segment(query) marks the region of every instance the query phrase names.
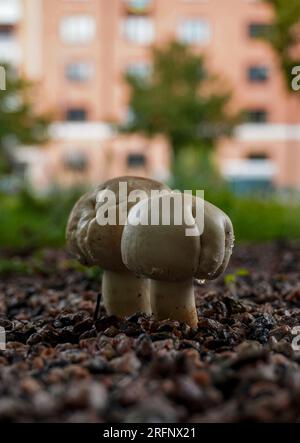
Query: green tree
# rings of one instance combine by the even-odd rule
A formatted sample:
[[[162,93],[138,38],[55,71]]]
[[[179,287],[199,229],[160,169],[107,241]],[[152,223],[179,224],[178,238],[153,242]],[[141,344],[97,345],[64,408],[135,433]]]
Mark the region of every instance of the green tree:
[[[13,147],[19,144],[39,144],[44,143],[47,139],[47,129],[50,122],[50,117],[46,115],[37,115],[34,111],[33,104],[31,98],[34,93],[34,85],[17,74],[13,68],[7,65],[2,65],[6,73],[6,90],[0,90],[0,173],[11,173],[13,169]]]
[[[233,121],[226,112],[226,107],[230,98],[230,93],[226,92],[214,76],[208,75],[205,69],[203,57],[194,54],[190,48],[177,42],[171,42],[166,47],[153,49],[153,68],[151,74],[146,78],[130,75],[126,77],[131,90],[131,99],[130,106],[132,113],[132,117],[125,127],[126,131],[142,131],[150,135],[157,133],[168,135],[174,149],[175,155],[188,146],[204,146],[211,149],[216,139],[225,133],[229,133],[232,127]]]
[[[263,0],[272,6],[275,13],[271,31],[268,35],[267,38],[270,42],[275,50],[277,52],[288,87],[291,88],[292,68],[300,63],[299,47],[300,41],[300,0]]]

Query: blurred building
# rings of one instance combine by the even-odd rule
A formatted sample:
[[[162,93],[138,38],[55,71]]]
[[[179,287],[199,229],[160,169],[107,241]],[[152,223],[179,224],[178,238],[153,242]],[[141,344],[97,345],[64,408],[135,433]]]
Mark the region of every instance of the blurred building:
[[[56,122],[52,128],[52,142],[42,151],[31,149],[21,152],[22,161],[30,163],[30,173],[41,186],[46,186],[52,179],[64,184],[85,180],[95,182],[123,173],[148,175],[162,179],[167,178],[170,161],[170,149],[167,141],[159,136],[152,140],[138,136],[120,136],[113,131],[110,123],[123,121],[131,117],[128,105],[129,92],[123,79],[126,72],[145,77],[151,72],[150,46],[176,38],[192,46],[197,53],[205,53],[209,69],[223,78],[225,84],[234,91],[232,108],[247,111],[248,123],[238,127],[232,140],[219,140],[217,155],[221,170],[226,177],[238,186],[265,185],[273,184],[284,187],[300,187],[300,96],[287,94],[276,56],[268,44],[258,38],[264,33],[272,19],[272,10],[260,0],[4,0],[0,0],[0,58],[19,66],[26,75],[38,83],[39,87],[36,98],[37,109],[54,113]]]

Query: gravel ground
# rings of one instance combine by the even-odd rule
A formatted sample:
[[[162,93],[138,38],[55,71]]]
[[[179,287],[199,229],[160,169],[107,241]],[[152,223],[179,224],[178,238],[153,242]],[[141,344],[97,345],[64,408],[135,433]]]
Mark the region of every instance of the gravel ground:
[[[300,326],[300,244],[275,244],[262,246],[237,247],[226,277],[202,286],[196,285],[197,303],[199,318],[198,330],[192,330],[185,325],[169,321],[157,322],[148,317],[137,314],[126,320],[106,316],[102,307],[100,319],[94,324],[93,315],[99,282],[71,266],[64,251],[45,251],[41,265],[32,275],[2,274],[0,285],[0,324],[7,332],[7,350],[0,352],[0,421],[21,422],[192,422],[300,422],[300,351],[292,350],[293,327]],[[26,256],[19,259],[27,265],[33,258]]]

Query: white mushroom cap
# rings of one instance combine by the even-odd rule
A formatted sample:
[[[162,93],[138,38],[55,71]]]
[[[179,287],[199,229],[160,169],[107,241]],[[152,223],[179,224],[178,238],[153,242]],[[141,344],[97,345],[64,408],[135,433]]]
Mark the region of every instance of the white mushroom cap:
[[[201,236],[186,236],[186,228],[196,227],[201,233],[203,226],[198,225],[199,221],[194,219],[196,200],[195,196],[190,202],[183,205],[183,210],[186,215],[185,221],[179,225],[174,224],[174,212],[171,211],[171,225],[163,225],[161,218],[158,225],[144,225],[140,224],[136,225],[131,224],[131,220],[138,219],[144,220],[151,217],[151,200],[158,199],[161,204],[170,200],[172,194],[165,195],[142,201],[132,208],[129,214],[128,222],[124,229],[121,246],[123,261],[128,269],[137,274],[159,281],[183,281],[194,277],[201,279],[213,279],[226,269],[232,250],[234,239],[232,223],[225,213],[210,203],[204,201],[204,230]]]
[[[115,207],[118,221],[119,212],[122,206],[125,202],[120,200],[119,191],[119,182],[127,182],[128,194],[132,191],[138,190],[144,191],[149,195],[151,190],[169,190],[169,188],[161,183],[154,180],[138,177],[125,176],[110,180],[99,186],[93,191],[86,194],[80,198],[74,207],[70,215],[66,232],[67,242],[70,252],[82,263],[88,265],[98,265],[104,269],[117,272],[128,271],[123,263],[121,253],[121,238],[124,226],[119,224],[101,226],[97,221],[97,211],[99,208],[99,203],[97,203],[97,196],[101,193],[112,191],[116,194],[116,203]],[[129,210],[135,203],[126,202]]]

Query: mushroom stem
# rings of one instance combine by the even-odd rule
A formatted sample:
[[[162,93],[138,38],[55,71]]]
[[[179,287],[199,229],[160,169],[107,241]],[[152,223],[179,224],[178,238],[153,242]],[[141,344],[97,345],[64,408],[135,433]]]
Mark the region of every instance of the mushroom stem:
[[[192,327],[196,329],[198,322],[197,312],[196,309],[193,282],[192,278],[182,282],[170,282],[151,280],[150,289],[150,298],[152,311],[156,319],[161,320],[169,318],[170,319],[185,322]]]
[[[149,287],[149,280],[144,278],[139,278],[128,272],[114,272],[104,270],[102,278],[102,294],[104,305],[108,315],[115,315],[119,317],[129,316],[137,312],[143,312],[151,315]]]

